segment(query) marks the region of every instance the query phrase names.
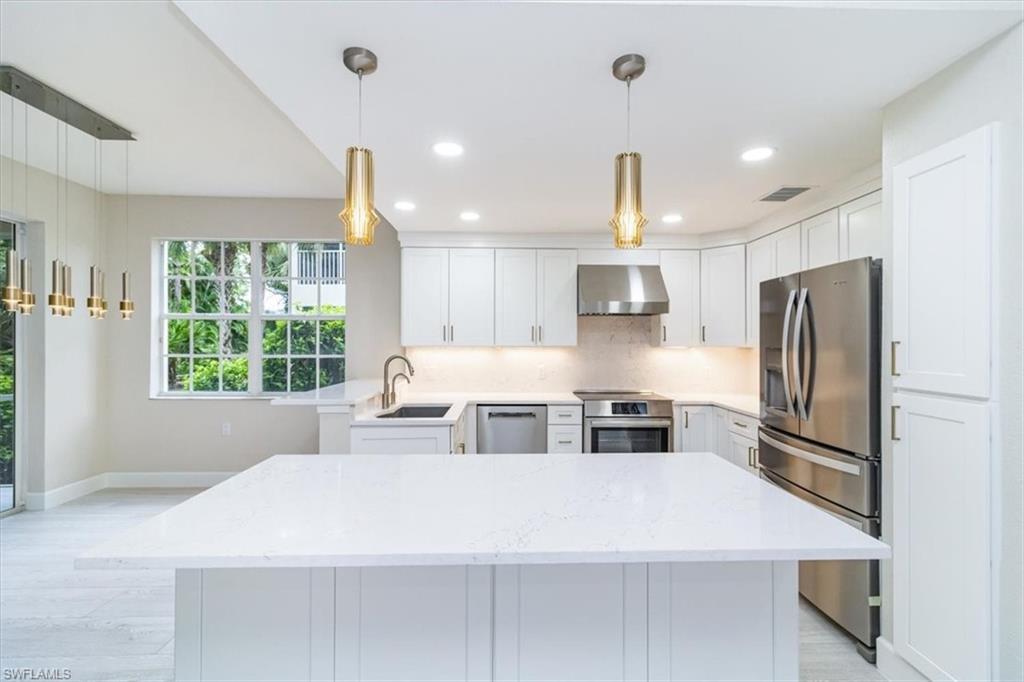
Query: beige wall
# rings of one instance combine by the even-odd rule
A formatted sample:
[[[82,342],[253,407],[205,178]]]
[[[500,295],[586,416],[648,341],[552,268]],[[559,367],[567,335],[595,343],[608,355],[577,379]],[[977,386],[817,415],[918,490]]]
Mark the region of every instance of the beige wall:
[[[347,352],[346,357],[346,377],[353,379],[370,379],[382,377],[384,361],[388,355],[400,352],[400,249],[397,233],[390,225],[383,223],[377,227],[373,248],[349,247],[346,257],[348,325],[346,329]]]
[[[652,323],[650,317],[578,317],[578,346],[566,348],[409,348],[408,353],[416,371],[412,384],[413,390],[544,391],[569,391],[585,388],[606,388],[649,389],[671,392],[743,393],[754,394],[757,390],[757,357],[754,349],[728,348],[660,348],[652,345]]]
[[[155,241],[167,238],[226,238],[338,240],[342,230],[337,218],[341,200],[129,196],[128,203],[129,236],[128,241],[129,266],[135,277],[136,320],[120,325],[107,347],[109,360],[110,437],[105,469],[111,471],[240,471],[276,453],[309,453],[317,451],[317,416],[314,409],[273,407],[265,398],[150,398],[150,351],[153,340],[151,275]],[[358,369],[374,365],[387,347],[385,328],[398,328],[397,303],[392,318],[387,317],[388,301],[375,308],[371,289],[356,281],[372,271],[384,282],[383,291],[398,287],[387,283],[389,271],[397,279],[398,255],[389,263],[390,246],[397,241],[392,227],[384,222],[378,229],[381,250],[354,247],[347,252],[348,328],[361,330],[347,338],[347,365]],[[109,197],[112,215],[120,215],[121,196]],[[231,422],[231,436],[222,436],[223,423]],[[120,235],[111,249],[120,254],[123,247]],[[119,235],[116,224],[110,230]],[[364,328],[377,331],[367,334]]]
[[[996,358],[997,448],[992,466],[998,486],[992,492],[997,503],[994,529],[998,560],[995,633],[999,648],[996,665],[1002,680],[1024,680],[1024,575],[1022,571],[1024,520],[1024,441],[1022,387],[1024,352],[1022,345],[1022,186],[1022,124],[1024,31],[1020,25],[955,63],[886,107],[883,120],[883,169],[885,201],[890,207],[892,169],[895,164],[994,121],[1000,123],[997,158],[999,183],[997,195],[995,231],[998,257],[994,264],[1000,294],[994,313],[1001,354]],[[885,535],[891,538],[891,490],[883,496],[883,519],[887,521]],[[891,637],[891,608],[883,608],[883,636]],[[891,450],[889,441],[883,441],[888,475]],[[883,389],[883,402],[889,402],[889,386]],[[889,329],[885,329],[883,346],[888,349]],[[885,581],[891,586],[891,571],[885,571]],[[891,285],[886,288],[887,305],[891,299]],[[893,603],[883,595],[883,604]]]

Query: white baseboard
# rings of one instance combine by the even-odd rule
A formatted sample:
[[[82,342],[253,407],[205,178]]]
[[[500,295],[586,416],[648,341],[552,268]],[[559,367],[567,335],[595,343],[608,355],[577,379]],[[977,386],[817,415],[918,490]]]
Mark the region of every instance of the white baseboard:
[[[88,478],[73,482],[42,493],[25,492],[25,509],[30,510],[40,510],[49,509],[74,499],[100,490],[106,487],[106,474],[98,474]]]
[[[233,476],[235,472],[109,472],[92,476],[42,493],[25,492],[25,509],[35,511],[50,509],[80,497],[108,488],[206,488],[217,484]]]
[[[876,642],[877,659],[876,664],[879,671],[889,682],[927,682],[927,678],[894,651],[892,644],[884,638],[879,637]]]

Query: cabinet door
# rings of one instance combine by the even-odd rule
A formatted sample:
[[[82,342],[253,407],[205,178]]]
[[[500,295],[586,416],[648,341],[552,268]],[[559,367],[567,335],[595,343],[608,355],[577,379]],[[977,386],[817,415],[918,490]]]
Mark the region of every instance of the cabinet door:
[[[893,168],[893,261],[890,268],[893,286],[894,387],[986,398],[990,390],[990,307],[991,191],[991,127],[985,127],[897,165]]]
[[[665,346],[684,346],[688,347],[700,345],[700,252],[695,250],[662,250],[660,254],[660,266],[668,294],[670,312],[660,316],[661,328],[660,335],[661,344]]]
[[[701,250],[701,307],[702,343],[708,346],[743,346],[746,341],[746,268],[745,245],[740,245]]]
[[[577,251],[568,249],[542,249],[537,251],[537,344],[545,346],[575,346],[577,342]]]
[[[713,442],[714,435],[713,416],[712,406],[701,406],[685,405],[679,408],[680,430],[681,440],[675,450],[681,452],[702,452],[713,451],[714,447]]]
[[[795,273],[802,269],[801,262],[802,255],[801,250],[802,235],[800,224],[794,224],[773,234],[774,260],[774,271],[772,275],[777,277]]]
[[[895,650],[932,680],[990,680],[990,504],[990,407],[983,403],[900,393],[893,396],[895,419],[893,451],[893,629]]]
[[[729,458],[732,463],[757,476],[756,455],[755,451],[757,446],[757,442],[749,438],[730,432],[729,434],[730,450],[730,454]]]
[[[730,421],[730,412],[722,408],[715,407],[713,411],[713,416],[715,436],[714,445],[716,454],[725,459],[731,461],[731,450],[730,431],[729,427]]]
[[[749,289],[747,299],[747,332],[748,340],[747,345],[757,348],[759,343],[760,283],[774,276],[773,257],[774,253],[773,235],[768,235],[752,242],[747,245],[747,280]]]
[[[448,249],[424,248],[403,248],[401,255],[401,340],[402,346],[442,345],[448,341],[449,267],[449,253]]]
[[[582,425],[551,425],[549,424],[547,428],[547,452],[560,454],[564,453],[573,454],[582,452],[583,440],[582,429]]]
[[[537,286],[537,254],[535,249],[496,249],[495,254],[495,344],[501,346],[529,346],[536,344]]]
[[[803,251],[803,270],[834,263],[839,261],[839,220],[838,209],[833,209],[802,222],[801,227]]]
[[[463,249],[450,249],[450,269],[449,321],[448,344],[461,346],[489,346],[494,344],[494,249]]]
[[[880,190],[843,205],[839,209],[839,257],[841,261],[864,257],[881,257],[883,253],[882,246],[882,197]]]
[[[452,440],[453,426],[398,426],[394,427],[369,426],[365,427],[355,427],[350,430],[350,453],[357,454],[449,454],[453,451]]]

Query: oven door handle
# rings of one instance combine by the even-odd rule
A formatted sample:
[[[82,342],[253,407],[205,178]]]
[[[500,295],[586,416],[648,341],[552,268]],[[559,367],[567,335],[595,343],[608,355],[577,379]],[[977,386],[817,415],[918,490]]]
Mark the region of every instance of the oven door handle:
[[[651,419],[647,418],[635,419],[616,419],[594,418],[588,420],[588,428],[658,428],[671,427],[673,422],[669,419]]]

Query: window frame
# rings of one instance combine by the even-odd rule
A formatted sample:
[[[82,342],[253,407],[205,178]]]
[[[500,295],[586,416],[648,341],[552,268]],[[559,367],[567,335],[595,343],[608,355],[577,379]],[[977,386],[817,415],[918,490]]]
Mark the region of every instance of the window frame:
[[[321,353],[320,338],[321,321],[345,321],[345,339],[347,343],[347,312],[322,314],[324,276],[318,272],[315,278],[317,288],[315,313],[265,312],[264,283],[266,279],[285,279],[288,283],[288,309],[293,305],[292,291],[299,274],[291,272],[291,264],[286,278],[265,278],[263,271],[263,245],[274,243],[290,245],[338,243],[340,258],[338,283],[345,285],[345,245],[339,240],[280,238],[155,238],[153,247],[154,269],[153,284],[158,294],[152,297],[154,304],[154,341],[151,345],[151,397],[171,399],[272,399],[292,393],[290,364],[293,359],[313,359],[316,363],[313,376],[319,380],[321,359],[340,360],[344,369],[347,354]],[[247,391],[225,391],[223,387],[223,367],[218,368],[218,390],[171,390],[167,382],[170,358],[188,358],[191,375],[196,359],[215,359],[219,362],[238,357],[247,357]],[[194,321],[213,321],[218,324],[218,334],[223,334],[222,324],[234,320],[247,321],[247,348],[244,354],[223,353],[221,336],[217,355],[195,354]],[[171,242],[217,243],[221,251],[221,274],[196,275],[195,250],[190,255],[190,275],[173,274],[168,271],[167,250]],[[211,280],[220,282],[219,292],[220,310],[214,313],[195,311],[195,286],[190,286],[191,312],[169,312],[169,282],[180,278],[193,284],[197,281]],[[250,271],[247,277],[227,274],[224,245],[230,242],[249,243]],[[314,322],[314,353],[291,354],[291,321]],[[263,361],[268,358],[285,360],[287,389],[283,391],[263,391]],[[191,320],[188,354],[170,353],[167,347],[168,323],[172,320]],[[263,349],[263,326],[266,321],[283,321],[287,323],[285,353],[265,353]],[[226,283],[231,280],[249,281],[248,312],[236,313],[227,312]],[[317,246],[317,253],[323,253],[322,246]]]

